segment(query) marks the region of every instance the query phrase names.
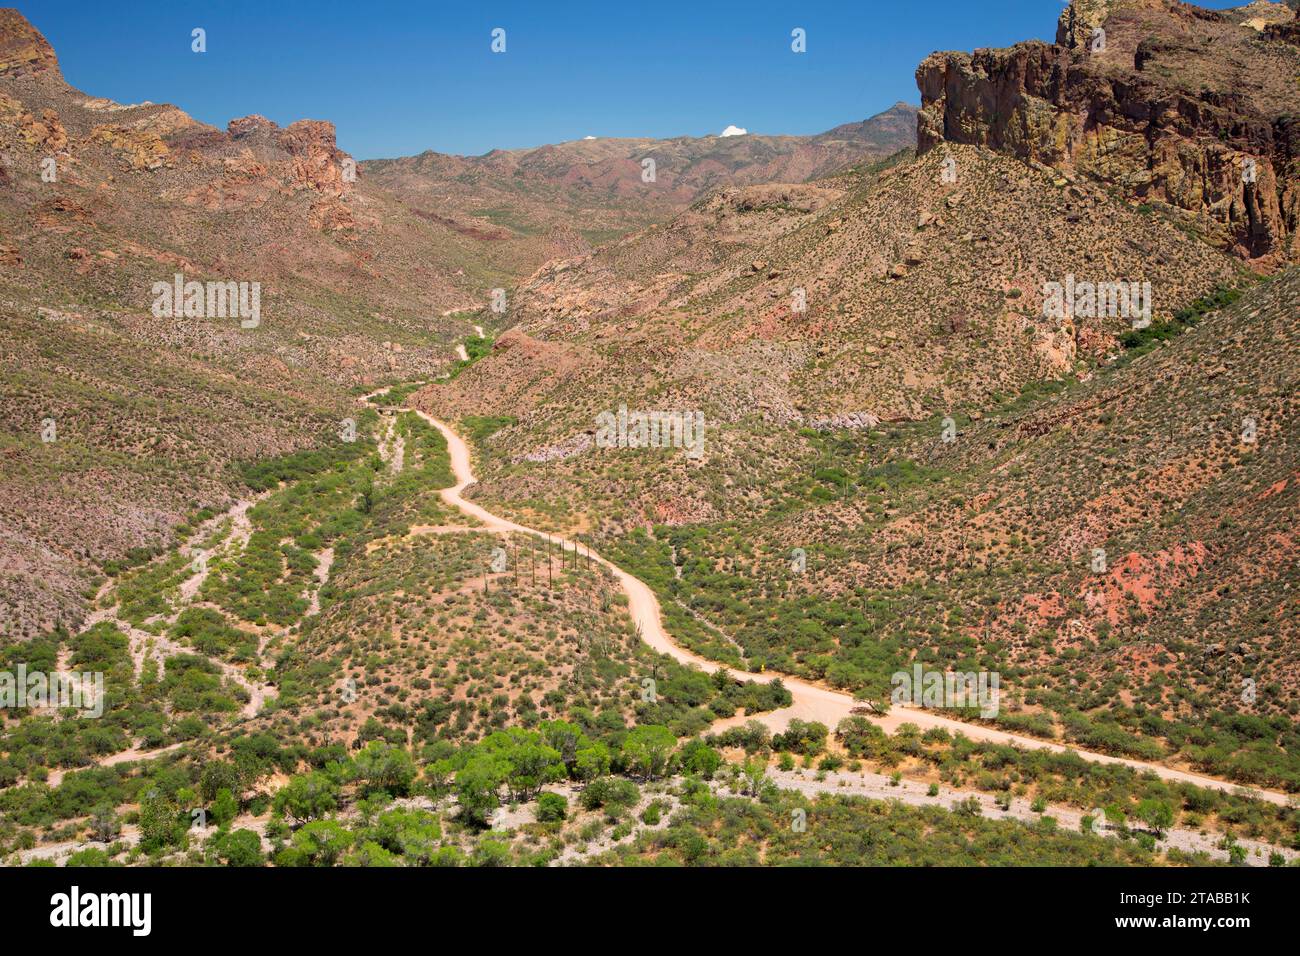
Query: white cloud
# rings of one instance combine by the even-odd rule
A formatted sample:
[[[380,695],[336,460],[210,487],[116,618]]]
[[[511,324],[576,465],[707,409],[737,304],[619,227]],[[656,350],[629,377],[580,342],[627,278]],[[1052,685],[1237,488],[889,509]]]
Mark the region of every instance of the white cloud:
[[[597,138],[596,136],[592,135],[588,135],[583,137],[584,140],[593,140]]]
[[[748,133],[747,129],[732,125],[728,125],[719,135],[722,137],[726,137],[744,135]]]

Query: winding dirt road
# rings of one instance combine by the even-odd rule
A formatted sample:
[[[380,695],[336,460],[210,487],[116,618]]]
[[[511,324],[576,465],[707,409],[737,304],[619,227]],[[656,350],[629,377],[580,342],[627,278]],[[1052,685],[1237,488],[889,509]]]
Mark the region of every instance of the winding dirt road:
[[[412,409],[441,432],[447,441],[456,485],[440,491],[444,501],[484,523],[480,530],[524,533],[557,541],[608,569],[617,579],[629,599],[629,611],[642,639],[651,647],[685,664],[694,664],[709,674],[722,667],[675,644],[663,625],[658,599],[647,585],[580,543],[521,525],[498,516],[462,496],[464,489],[474,482],[469,447],[451,427],[424,412]],[[1288,805],[1289,795],[1280,792],[1247,787],[1212,777],[1146,762],[1070,748],[1063,745],[964,722],[919,708],[895,706],[887,716],[870,718],[891,734],[903,723],[912,723],[923,730],[936,727],[979,741],[1060,752],[1072,752],[1089,761],[1106,764],[1120,764],[1141,772],[1149,772],[1167,781],[1186,783],[1227,792],[1240,791],[1273,804]],[[774,731],[783,730],[792,718],[820,722],[833,730],[858,704],[851,695],[818,684],[774,672],[752,673],[728,669],[735,678],[764,683],[780,678],[793,697],[791,706],[761,715],[730,718],[714,725],[715,731],[756,719]]]

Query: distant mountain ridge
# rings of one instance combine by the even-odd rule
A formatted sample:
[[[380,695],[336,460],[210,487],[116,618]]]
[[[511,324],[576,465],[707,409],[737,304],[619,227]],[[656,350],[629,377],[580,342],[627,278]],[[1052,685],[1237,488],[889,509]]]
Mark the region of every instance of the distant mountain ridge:
[[[366,176],[406,201],[417,213],[449,216],[463,228],[487,234],[515,246],[531,268],[522,270],[525,275],[552,257],[574,255],[648,225],[666,220],[713,188],[811,180],[856,163],[880,159],[915,145],[917,108],[901,101],[883,113],[811,136],[737,135],[656,139],[600,137],[514,150],[493,150],[481,156],[466,157],[428,151],[408,158],[368,160],[360,165]]]

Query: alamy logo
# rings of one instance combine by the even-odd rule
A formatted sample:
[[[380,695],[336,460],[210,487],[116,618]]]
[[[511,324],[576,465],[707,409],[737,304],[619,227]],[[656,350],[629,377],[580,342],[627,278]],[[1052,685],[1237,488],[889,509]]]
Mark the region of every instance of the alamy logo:
[[[996,717],[999,711],[999,690],[1000,676],[998,672],[949,672],[926,670],[919,664],[915,664],[911,673],[904,671],[895,672],[891,677],[893,688],[891,702],[897,705],[909,704],[925,708],[955,708],[978,707],[980,716],[986,718]]]
[[[148,936],[151,931],[152,897],[150,893],[80,893],[78,886],[73,885],[69,893],[56,893],[51,898],[50,925],[54,927],[130,927],[136,937]]]
[[[597,428],[595,443],[598,448],[682,448],[687,458],[698,459],[703,453],[705,422],[703,411],[628,411],[626,404],[620,404],[617,413],[607,411],[597,415],[595,421]]]
[[[210,281],[203,283],[196,281],[186,282],[183,273],[175,273],[171,283],[164,281],[154,282],[151,292],[155,297],[151,311],[155,318],[241,318],[241,328],[256,328],[260,323],[260,308],[261,290],[259,282]]]
[[[100,672],[57,672],[50,674],[40,671],[28,671],[24,663],[19,663],[14,671],[0,671],[0,709],[31,708],[70,708],[80,711],[83,716],[97,718],[102,716],[104,707],[104,674]]]
[[[1150,325],[1152,304],[1152,288],[1150,282],[1076,282],[1075,276],[1070,272],[1063,282],[1045,282],[1043,288],[1044,299],[1043,312],[1045,317],[1058,320],[1081,318],[1117,317],[1130,320],[1134,328],[1144,328]]]

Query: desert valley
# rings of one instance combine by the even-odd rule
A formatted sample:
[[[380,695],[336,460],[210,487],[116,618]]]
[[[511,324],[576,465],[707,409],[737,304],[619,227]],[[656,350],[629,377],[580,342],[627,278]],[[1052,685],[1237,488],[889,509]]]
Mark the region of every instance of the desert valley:
[[[118,103],[72,86],[35,13],[0,10],[0,858],[12,867],[746,866],[1295,866],[1300,849],[1300,3],[1266,1],[1215,11],[1172,0],[1073,0],[1046,42],[928,55],[915,68],[916,99],[815,134],[586,138],[530,148],[363,159],[342,151],[328,117],[280,124],[255,113],[212,127],[172,105]]]

